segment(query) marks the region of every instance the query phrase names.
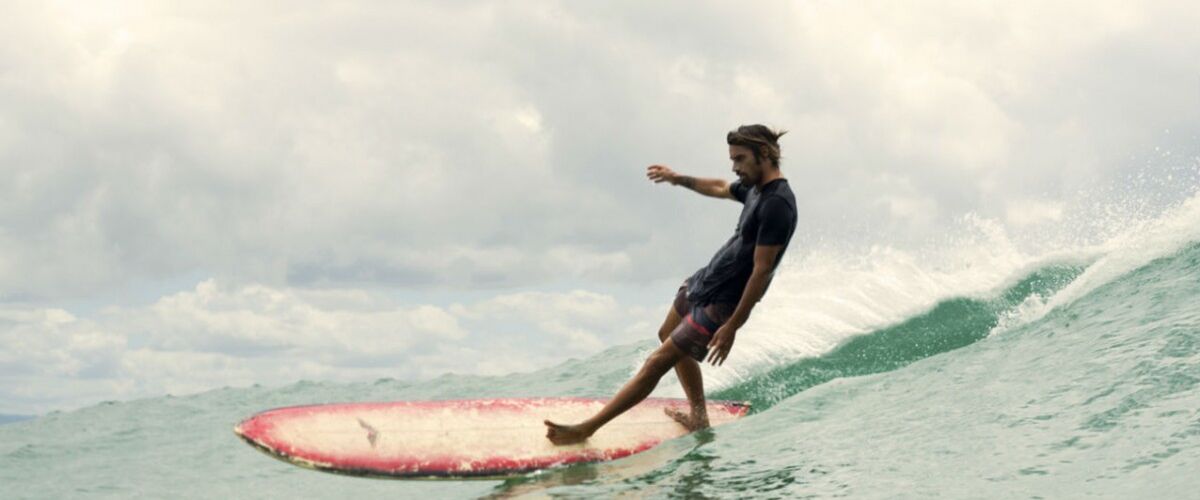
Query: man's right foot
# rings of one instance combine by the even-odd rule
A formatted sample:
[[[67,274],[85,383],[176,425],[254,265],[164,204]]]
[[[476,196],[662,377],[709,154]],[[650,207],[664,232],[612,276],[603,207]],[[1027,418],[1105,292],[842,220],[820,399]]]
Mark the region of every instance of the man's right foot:
[[[552,422],[548,420],[544,420],[544,424],[547,428],[547,432],[546,436],[554,445],[562,445],[573,444],[585,441],[591,434],[579,424],[575,425],[565,425]]]
[[[697,416],[674,407],[667,407],[663,409],[665,413],[685,427],[690,432],[692,432],[709,427],[709,423],[706,414]]]

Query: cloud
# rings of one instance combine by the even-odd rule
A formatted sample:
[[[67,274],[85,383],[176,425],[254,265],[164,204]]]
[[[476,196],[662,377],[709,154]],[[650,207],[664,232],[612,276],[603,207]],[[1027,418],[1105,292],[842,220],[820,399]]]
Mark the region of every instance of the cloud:
[[[1052,196],[1092,175],[1120,170],[1129,154],[1197,132],[1196,75],[1182,68],[1200,42],[1187,21],[1197,15],[1175,3],[1028,4],[1005,7],[926,2],[923,8],[890,4],[770,4],[758,9],[670,2],[637,8],[540,2],[512,5],[485,3],[311,4],[282,16],[268,8],[208,8],[127,2],[102,13],[82,5],[25,4],[5,22],[0,137],[0,171],[13,182],[0,186],[0,283],[8,300],[92,297],[110,288],[171,281],[193,273],[278,285],[415,287],[523,286],[674,279],[699,266],[728,233],[731,208],[647,183],[641,173],[647,163],[666,162],[699,176],[729,176],[720,136],[740,123],[761,121],[795,131],[783,144],[788,174],[796,181],[807,231],[842,237],[863,234],[847,227],[912,220],[915,205],[940,208],[932,222],[903,226],[917,239],[959,214],[973,211],[1004,217],[1010,198]],[[911,193],[856,189],[854,179],[899,172],[911,179]],[[1169,125],[1182,132],[1167,140],[1155,135]],[[757,27],[749,31],[724,21],[735,17]],[[890,210],[861,210],[883,198]]]
[[[817,241],[902,247],[940,238],[965,213],[1006,223],[1014,240],[1041,240],[1049,225],[1095,219],[1076,193],[1115,184],[1118,198],[1186,196],[1195,189],[1122,182],[1134,173],[1193,170],[1200,125],[1199,77],[1200,13],[1185,1],[992,4],[931,1],[915,3],[766,2],[757,4],[496,2],[296,3],[283,12],[272,6],[127,2],[14,4],[0,21],[0,369],[6,388],[29,383],[48,395],[14,389],[6,397],[32,408],[84,394],[137,394],[190,387],[328,377],[396,376],[395,360],[405,360],[407,376],[426,376],[461,366],[443,360],[459,358],[490,374],[546,362],[652,332],[663,314],[593,290],[673,285],[706,262],[735,226],[740,206],[645,180],[644,166],[661,162],[694,176],[731,178],[723,135],[739,124],[760,122],[783,128],[784,171],[796,193],[801,217],[794,247]],[[387,295],[471,295],[475,300],[400,301]],[[548,347],[510,356],[521,343]],[[73,380],[79,389],[54,386],[53,380]],[[486,308],[503,323],[484,325]]]
[[[60,309],[0,307],[0,380],[6,380],[0,395],[6,412],[37,412],[102,400],[186,393],[222,386],[289,383],[298,380],[360,381],[388,377],[402,379],[425,378],[447,373],[496,375],[546,366],[568,356],[586,356],[618,343],[651,338],[649,309],[620,303],[613,296],[580,290],[559,293],[523,292],[497,295],[484,300],[441,307],[428,304],[409,305],[383,294],[351,289],[320,289],[276,288],[258,284],[224,285],[210,278],[190,290],[165,296],[144,307],[109,307],[93,318],[80,318]]]
[[[76,317],[62,309],[42,309],[38,310],[0,310],[0,325],[4,349],[0,353],[0,373],[19,375],[33,373],[43,373],[64,377],[87,377],[108,372],[110,368],[107,364],[112,356],[125,348],[125,338],[98,328],[94,325],[79,325]]]

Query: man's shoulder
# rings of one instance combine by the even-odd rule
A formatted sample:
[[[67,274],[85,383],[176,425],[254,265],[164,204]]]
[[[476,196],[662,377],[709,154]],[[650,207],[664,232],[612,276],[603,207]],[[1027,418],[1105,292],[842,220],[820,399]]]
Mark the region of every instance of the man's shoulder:
[[[795,197],[785,178],[780,180],[771,184],[770,189],[763,192],[759,202],[759,206],[765,209],[777,210],[781,209],[793,212],[797,211]]]
[[[787,178],[781,177],[770,183],[766,188],[766,194],[774,194],[792,196],[792,191]]]

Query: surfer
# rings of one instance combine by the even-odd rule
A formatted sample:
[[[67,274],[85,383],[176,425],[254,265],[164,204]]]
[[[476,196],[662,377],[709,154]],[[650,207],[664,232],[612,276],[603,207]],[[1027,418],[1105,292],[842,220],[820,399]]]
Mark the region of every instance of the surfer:
[[[673,366],[689,401],[689,413],[668,407],[666,413],[691,431],[709,426],[699,362],[706,362],[719,367],[727,359],[738,331],[748,319],[753,308],[764,294],[793,234],[797,220],[795,198],[779,167],[780,151],[778,138],[785,133],[760,125],[746,125],[728,133],[727,140],[732,168],[738,179],[731,183],[722,179],[696,178],[678,174],[665,165],[653,165],[647,168],[647,177],[655,183],[668,182],[710,197],[732,199],[744,205],[734,234],[717,252],[708,265],[698,270],[681,285],[658,335],[662,345],[651,354],[642,367],[596,415],[580,423],[569,425],[545,420],[548,440],[560,445],[584,441],[604,425],[646,398]]]

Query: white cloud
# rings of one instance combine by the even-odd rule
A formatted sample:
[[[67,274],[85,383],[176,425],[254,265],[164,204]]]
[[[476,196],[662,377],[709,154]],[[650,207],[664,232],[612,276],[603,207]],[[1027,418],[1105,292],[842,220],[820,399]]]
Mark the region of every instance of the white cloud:
[[[629,339],[631,329],[647,324],[646,308],[622,305],[612,296],[580,290],[561,293],[537,292],[513,293],[444,308],[428,304],[407,305],[383,294],[351,290],[309,290],[258,285],[224,285],[210,278],[190,290],[169,295],[143,307],[108,308],[93,318],[81,318],[61,309],[0,308],[0,380],[19,382],[0,388],[0,412],[34,412],[108,399],[192,392],[226,385],[281,384],[302,379],[348,381],[388,377],[404,379],[431,377],[442,373],[497,374],[546,366],[566,356],[585,356]],[[650,338],[654,331],[644,330],[636,339]],[[45,394],[28,388],[45,388]]]
[[[644,166],[664,162],[687,174],[730,178],[723,133],[742,123],[760,122],[792,130],[783,140],[784,166],[800,205],[800,239],[895,245],[937,237],[965,212],[1006,221],[1015,231],[1086,218],[1067,195],[1102,181],[1189,161],[1200,129],[1200,95],[1196,91],[1200,11],[1187,2],[929,2],[792,2],[749,9],[735,4],[406,2],[387,4],[300,2],[279,13],[277,6],[124,2],[11,5],[0,20],[0,372],[6,387],[28,384],[45,389],[47,400],[13,389],[8,397],[32,408],[76,397],[53,381],[72,376],[82,394],[145,394],[156,376],[167,387],[394,373],[389,360],[406,359],[414,376],[453,369],[456,356],[488,373],[584,353],[615,341],[652,335],[662,305],[638,307],[587,290],[679,280],[705,263],[735,225],[738,206],[645,181]],[[471,304],[441,307],[388,300],[387,292],[492,294]],[[487,313],[509,318],[499,329],[543,337],[481,337]],[[517,356],[488,356],[506,343],[556,344]],[[1145,160],[1157,147],[1178,153],[1170,159]],[[210,275],[197,289],[157,297]],[[539,296],[530,289],[576,290]],[[1128,189],[1165,192],[1147,183]]]
[[[542,116],[533,106],[528,106],[517,110],[514,114],[513,118],[520,124],[525,127],[531,132],[542,132]]]
[[[712,249],[677,241],[721,242],[729,224],[689,224],[684,218],[714,219],[719,209],[680,190],[655,190],[641,177],[645,164],[667,161],[694,175],[728,176],[721,135],[741,122],[761,121],[793,130],[783,148],[810,230],[859,235],[846,227],[913,217],[910,200],[938,207],[937,222],[971,211],[1004,217],[1006,199],[1045,196],[1086,178],[1118,168],[1130,152],[1145,151],[1171,121],[1181,140],[1198,127],[1195,94],[1179,65],[1200,43],[1194,31],[1176,32],[1198,16],[1177,3],[1037,3],[994,6],[929,1],[918,7],[882,2],[855,4],[805,3],[748,11],[730,6],[661,3],[637,8],[572,4],[409,3],[384,6],[311,4],[281,19],[267,7],[236,9],[128,2],[100,11],[81,4],[28,4],[0,22],[0,62],[10,70],[0,89],[0,172],[13,182],[0,185],[0,282],[5,297],[47,301],[94,296],[114,287],[170,282],[192,272],[277,285],[455,287],[478,285],[529,286],[559,281],[667,279],[702,264]],[[864,191],[852,186],[856,175],[898,170],[912,178],[912,193]],[[561,247],[581,256],[585,264],[561,267]],[[939,223],[908,225],[915,238],[933,232]],[[892,200],[887,211],[860,210],[878,199]],[[743,18],[755,31],[719,21]],[[680,256],[665,267],[657,258],[666,253]],[[1132,54],[1168,54],[1159,60]]]
[[[125,348],[124,338],[87,323],[82,323],[68,312],[58,309],[15,309],[0,311],[0,345],[5,346],[0,352],[0,374],[15,374],[44,373],[62,377],[87,377],[96,370],[103,370],[106,359]]]

